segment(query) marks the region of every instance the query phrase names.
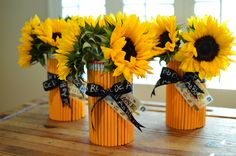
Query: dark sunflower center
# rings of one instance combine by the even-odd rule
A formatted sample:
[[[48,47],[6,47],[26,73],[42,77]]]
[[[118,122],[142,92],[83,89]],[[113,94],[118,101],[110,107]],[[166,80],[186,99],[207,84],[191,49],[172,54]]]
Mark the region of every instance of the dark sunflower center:
[[[136,53],[135,47],[133,43],[130,38],[125,38],[126,42],[125,46],[121,49],[126,52],[125,59],[125,60],[130,61],[130,58],[131,56],[136,57],[137,55],[137,51]]]
[[[166,31],[160,35],[160,42],[161,43],[157,44],[157,48],[158,47],[164,48],[166,43],[168,42],[172,43],[171,39],[169,37],[169,33],[170,32]]]
[[[61,38],[61,33],[57,32],[55,34],[54,32],[52,37],[55,41],[57,37]]]
[[[193,58],[199,61],[211,61],[218,55],[219,49],[220,48],[219,45],[218,45],[213,37],[209,35],[202,37],[197,40],[196,41],[194,45],[197,51],[198,56]]]

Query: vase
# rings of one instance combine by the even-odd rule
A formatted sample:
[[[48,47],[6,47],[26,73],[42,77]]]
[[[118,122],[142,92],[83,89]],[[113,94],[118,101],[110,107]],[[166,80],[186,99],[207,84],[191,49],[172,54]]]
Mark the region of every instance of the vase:
[[[92,113],[91,110],[94,104],[99,98],[100,97],[88,97],[89,111],[89,135],[91,143],[102,146],[116,146],[128,144],[134,140],[134,128],[132,124],[128,121],[124,119],[116,112],[103,100],[99,101],[93,111]],[[113,86],[112,85],[118,82],[119,82],[119,77],[113,77],[113,72],[104,72],[104,64],[102,63],[90,63],[88,69],[88,82],[90,83],[94,83],[103,86],[104,90],[109,88]],[[94,127],[92,125],[93,123]]]
[[[200,128],[204,126],[205,125],[206,113],[206,108],[204,107],[198,110],[195,109],[189,105],[178,91],[175,86],[175,84],[170,84],[166,86],[166,125],[171,128],[185,130],[190,130]],[[166,65],[170,68],[174,70],[178,73],[179,76],[183,76],[184,72],[179,69],[179,67],[180,63],[175,61],[171,61]]]
[[[69,98],[70,103],[70,107],[67,105],[63,106],[60,95],[60,92],[59,87],[57,87],[49,91],[48,92],[48,96],[49,102],[48,100],[49,106],[49,118],[53,120],[60,121],[73,121],[78,120],[84,117],[85,115],[85,100],[75,97],[74,97],[70,95]],[[57,74],[57,60],[53,58],[48,58],[47,62],[48,66],[47,68],[48,72],[52,73],[53,74]]]

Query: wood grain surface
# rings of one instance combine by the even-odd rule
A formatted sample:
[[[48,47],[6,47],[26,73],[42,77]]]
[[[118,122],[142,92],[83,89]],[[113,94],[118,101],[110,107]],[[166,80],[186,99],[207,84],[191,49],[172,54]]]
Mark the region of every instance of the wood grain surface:
[[[10,113],[11,114],[0,115],[0,155],[22,155],[26,156],[51,155],[67,155],[71,156],[76,155],[93,155],[97,156],[101,155],[122,156],[143,156],[172,155],[184,155],[189,156],[193,155],[200,156],[204,155],[215,156],[221,155],[234,156],[236,155],[236,121],[235,117],[236,111],[233,109],[222,109],[227,115],[226,116],[220,115],[220,108],[216,109],[218,113],[214,114],[214,107],[206,109],[208,114],[205,128],[187,131],[174,130],[165,126],[165,108],[161,105],[147,104],[147,111],[137,118],[146,128],[144,129],[142,133],[137,130],[135,132],[134,142],[124,146],[112,147],[103,147],[95,145],[89,142],[89,133],[88,116],[81,120],[68,123],[69,122],[61,122],[53,121],[48,119],[48,104],[43,100],[37,100],[26,105],[20,109]],[[227,110],[230,112],[228,115]],[[229,115],[231,113],[231,117]]]

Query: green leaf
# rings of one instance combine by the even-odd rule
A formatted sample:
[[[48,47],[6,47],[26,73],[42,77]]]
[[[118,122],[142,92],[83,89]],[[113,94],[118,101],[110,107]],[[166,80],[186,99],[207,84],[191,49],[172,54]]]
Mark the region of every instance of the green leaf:
[[[183,28],[183,24],[178,24],[176,27],[177,30],[179,30]]]
[[[81,53],[78,49],[75,53],[77,55],[81,55]]]
[[[108,37],[110,37],[113,31],[111,28],[106,28],[104,29],[107,34]]]
[[[92,37],[90,37],[89,40],[90,41],[94,43],[96,43],[95,39]]]
[[[65,19],[65,21],[71,20],[71,17],[70,16],[66,16]]]
[[[45,66],[45,58],[43,57],[42,56],[39,60],[40,64],[43,66]]]
[[[76,50],[80,49],[80,47],[78,43],[76,42],[73,47],[74,47],[75,51]]]
[[[80,35],[81,40],[85,37],[87,36],[85,35],[89,35],[93,33],[90,31],[85,30],[85,32],[81,33],[81,37]]]
[[[50,54],[54,54],[56,50],[55,48],[51,47],[47,53]]]
[[[91,48],[92,47],[91,44],[90,44],[87,42],[84,43],[82,48],[84,49],[87,48]]]
[[[36,49],[39,50],[40,50],[40,48],[42,44],[43,43],[38,43],[40,44],[36,44]]]
[[[100,39],[102,43],[106,43],[109,42],[108,38],[102,35],[96,35],[94,36]]]

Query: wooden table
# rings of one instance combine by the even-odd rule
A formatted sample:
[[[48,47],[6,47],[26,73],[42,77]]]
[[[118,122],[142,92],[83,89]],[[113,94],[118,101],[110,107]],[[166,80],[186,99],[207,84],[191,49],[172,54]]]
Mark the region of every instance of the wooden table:
[[[43,155],[112,155],[122,156],[131,155],[138,155],[142,156],[153,155],[185,155],[189,156],[194,155],[198,156],[207,155],[212,156],[221,155],[236,156],[236,110],[232,109],[228,109],[209,107],[206,126],[204,128],[191,131],[181,131],[168,128],[165,124],[165,109],[163,105],[154,105],[151,103],[145,102],[147,106],[148,110],[137,119],[146,126],[142,133],[135,129],[135,138],[134,142],[125,146],[108,148],[94,145],[89,142],[88,123],[88,117],[76,122],[56,122],[48,119],[48,107],[47,103],[44,99],[40,99],[27,104],[13,112],[9,112],[0,116],[0,155],[28,155],[32,156]],[[222,115],[223,110],[226,115]]]

